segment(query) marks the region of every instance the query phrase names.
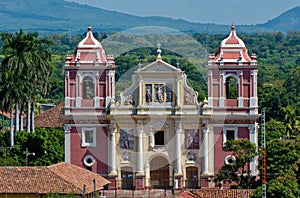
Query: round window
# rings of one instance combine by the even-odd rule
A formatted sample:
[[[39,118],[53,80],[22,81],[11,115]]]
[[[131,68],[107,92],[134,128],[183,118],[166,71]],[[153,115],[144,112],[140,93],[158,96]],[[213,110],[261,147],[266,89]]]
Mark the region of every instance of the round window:
[[[234,164],[236,160],[234,156],[230,155],[228,155],[227,157],[226,155],[225,162],[225,163],[230,165]]]
[[[91,155],[86,155],[83,160],[83,161],[85,165],[85,166],[90,167],[95,163],[95,158]]]

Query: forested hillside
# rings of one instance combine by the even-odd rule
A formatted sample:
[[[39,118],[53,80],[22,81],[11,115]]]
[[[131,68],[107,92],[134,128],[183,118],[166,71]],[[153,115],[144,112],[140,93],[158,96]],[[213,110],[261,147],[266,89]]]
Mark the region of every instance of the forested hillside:
[[[227,25],[216,24],[212,23],[200,23],[192,22],[181,19],[176,19],[164,17],[141,17],[103,9],[86,5],[76,3],[71,1],[55,0],[49,0],[45,1],[37,0],[0,0],[0,32],[14,32],[21,28],[25,31],[37,31],[41,34],[58,33],[67,33],[71,35],[74,35],[83,30],[88,24],[92,24],[99,31],[103,31],[110,32],[127,30],[131,28],[147,26],[161,26],[175,29],[184,32],[194,33],[213,32],[227,32]],[[299,16],[300,8],[299,6],[282,13],[277,13],[278,17],[271,19],[266,23],[253,25],[240,25],[240,31],[244,32],[265,31],[275,31],[286,32],[289,30],[299,30]]]

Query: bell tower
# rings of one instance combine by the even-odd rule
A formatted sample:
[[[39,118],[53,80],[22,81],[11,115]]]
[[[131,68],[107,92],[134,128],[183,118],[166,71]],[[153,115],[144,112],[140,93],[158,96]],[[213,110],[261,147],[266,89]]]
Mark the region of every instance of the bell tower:
[[[217,55],[210,53],[208,64],[208,99],[206,108],[211,116],[211,121],[207,127],[208,132],[211,134],[209,141],[211,143],[209,152],[210,160],[210,164],[207,170],[207,175],[211,176],[215,175],[224,163],[231,163],[234,157],[224,151],[224,147],[227,140],[244,139],[248,139],[257,146],[257,140],[258,126],[257,122],[259,117],[258,110],[257,87],[257,75],[258,69],[256,56],[253,52],[250,57],[244,42],[236,34],[235,26],[232,24],[230,35],[221,42]],[[253,175],[257,175],[257,159],[249,164],[249,170]]]
[[[208,84],[209,88],[208,97],[208,104],[212,109],[214,113],[228,112],[231,113],[256,114],[258,110],[257,89],[257,65],[256,56],[254,53],[249,57],[246,46],[242,40],[237,36],[234,25],[232,25],[230,35],[222,41],[217,55],[211,54],[209,55],[208,68]]]
[[[107,172],[107,151],[102,148],[107,148],[107,141],[108,121],[106,116],[111,100],[114,99],[115,91],[114,85],[115,83],[115,67],[114,56],[106,54],[101,44],[93,35],[91,26],[89,26],[85,37],[78,45],[73,55],[67,55],[64,68],[65,74],[65,106],[64,111],[65,133],[65,161],[88,169],[98,173]]]

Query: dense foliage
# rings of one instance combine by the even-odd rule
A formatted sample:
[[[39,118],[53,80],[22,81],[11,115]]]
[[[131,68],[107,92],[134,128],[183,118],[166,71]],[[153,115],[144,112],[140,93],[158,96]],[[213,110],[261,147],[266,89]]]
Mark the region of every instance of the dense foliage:
[[[238,140],[230,140],[225,143],[224,151],[231,152],[234,159],[231,160],[231,163],[225,163],[221,168],[218,173],[215,177],[215,182],[221,186],[227,183],[231,184],[231,187],[234,188],[246,189],[256,187],[254,186],[258,184],[255,181],[255,177],[252,176],[250,172],[247,171],[249,164],[257,154],[256,150],[256,146],[248,140],[242,139]]]
[[[9,131],[0,134],[0,165],[15,165],[26,166],[26,154],[27,152],[28,165],[33,166],[37,166],[54,164],[60,162],[64,160],[64,133],[63,129],[47,129],[37,128],[35,133],[29,133],[25,131],[18,132],[15,136],[15,145],[12,147],[10,147],[10,135]]]

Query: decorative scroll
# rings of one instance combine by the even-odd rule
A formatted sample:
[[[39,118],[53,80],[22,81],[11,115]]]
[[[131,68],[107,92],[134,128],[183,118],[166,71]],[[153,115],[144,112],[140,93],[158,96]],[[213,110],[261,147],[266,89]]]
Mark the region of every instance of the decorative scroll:
[[[195,95],[192,91],[187,89],[186,87],[184,90],[184,104],[186,105],[190,105],[195,104]]]
[[[125,161],[131,161],[132,157],[131,158],[131,153],[127,151],[125,151],[122,155],[122,160]]]
[[[188,153],[187,158],[188,161],[196,161],[197,157],[196,153],[195,153],[191,151],[191,152]]]

